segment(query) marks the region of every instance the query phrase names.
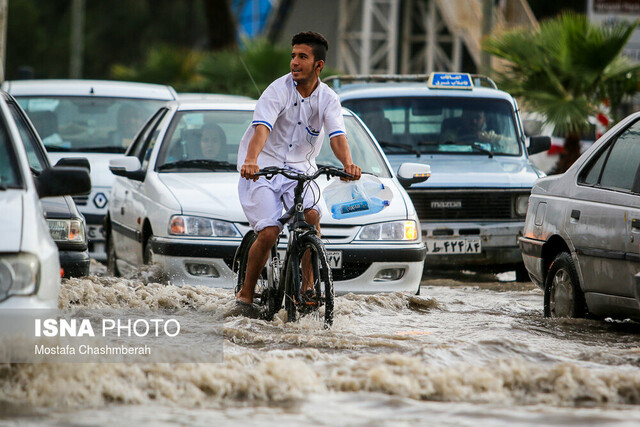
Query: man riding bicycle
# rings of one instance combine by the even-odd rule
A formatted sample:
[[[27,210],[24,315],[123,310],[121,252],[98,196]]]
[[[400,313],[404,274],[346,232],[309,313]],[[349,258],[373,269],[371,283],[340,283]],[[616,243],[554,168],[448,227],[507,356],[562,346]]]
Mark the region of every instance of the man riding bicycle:
[[[261,96],[256,105],[253,120],[240,142],[238,154],[238,170],[243,178],[238,183],[239,196],[245,215],[258,237],[250,249],[243,287],[236,297],[236,306],[229,315],[260,316],[260,310],[253,303],[254,290],[259,276],[267,261],[271,249],[276,243],[283,225],[278,221],[282,213],[283,203],[288,208],[293,204],[293,191],[297,182],[277,174],[271,181],[254,175],[262,168],[272,166],[291,169],[305,173],[313,172],[316,168],[315,159],[319,153],[322,145],[321,131],[323,127],[329,137],[332,150],[347,172],[357,179],[361,177],[361,169],[353,163],[346,136],[340,103],[337,94],[320,80],[319,76],[324,66],[328,42],[322,35],[310,31],[296,34],[292,37],[291,72],[271,83]],[[306,222],[315,226],[319,234],[321,213],[316,206],[319,194],[310,188],[304,195],[304,213]]]

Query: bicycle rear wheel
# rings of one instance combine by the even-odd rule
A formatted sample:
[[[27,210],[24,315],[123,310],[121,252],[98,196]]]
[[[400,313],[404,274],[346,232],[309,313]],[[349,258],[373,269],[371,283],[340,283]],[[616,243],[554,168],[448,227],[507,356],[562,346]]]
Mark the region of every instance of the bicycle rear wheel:
[[[325,327],[331,326],[333,321],[334,297],[333,281],[330,267],[329,267],[324,246],[319,237],[315,235],[307,235],[301,237],[293,255],[287,260],[284,272],[285,307],[287,311],[287,321],[295,321],[298,315],[314,315],[323,321]],[[303,260],[306,253],[309,253],[309,265],[305,268]],[[311,285],[308,289],[304,289],[306,285]],[[322,312],[324,307],[324,315]]]

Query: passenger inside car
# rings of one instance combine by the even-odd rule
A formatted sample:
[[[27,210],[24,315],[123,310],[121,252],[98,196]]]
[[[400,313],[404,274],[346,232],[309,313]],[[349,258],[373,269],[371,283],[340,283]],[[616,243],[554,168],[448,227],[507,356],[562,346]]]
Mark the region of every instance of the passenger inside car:
[[[220,126],[215,123],[205,123],[202,128],[200,142],[200,147],[203,158],[212,160],[227,161],[227,153],[228,153],[226,141],[226,136],[224,131]]]
[[[130,104],[123,104],[119,109],[117,115],[117,129],[111,133],[111,138],[114,145],[120,147],[128,147],[131,143],[137,132],[141,126],[145,118],[141,114],[138,108]]]

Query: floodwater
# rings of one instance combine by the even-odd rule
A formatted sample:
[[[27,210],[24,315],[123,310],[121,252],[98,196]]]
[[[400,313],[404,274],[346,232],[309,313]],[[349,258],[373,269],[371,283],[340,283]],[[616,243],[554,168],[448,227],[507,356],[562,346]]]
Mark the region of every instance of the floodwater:
[[[133,364],[28,364],[0,365],[0,424],[60,424],[91,425],[105,424],[202,425],[438,425],[638,425],[640,421],[640,325],[630,322],[542,318],[542,292],[531,284],[511,282],[508,274],[500,276],[466,274],[425,276],[420,296],[403,294],[347,295],[337,297],[334,327],[327,331],[310,318],[294,323],[283,323],[284,312],[272,322],[229,317],[224,324],[224,360],[220,363]],[[64,281],[59,304],[63,308],[73,305],[90,308],[179,307],[190,311],[190,322],[207,322],[212,310],[222,311],[233,306],[231,290],[165,286],[145,277],[122,279],[98,276]]]

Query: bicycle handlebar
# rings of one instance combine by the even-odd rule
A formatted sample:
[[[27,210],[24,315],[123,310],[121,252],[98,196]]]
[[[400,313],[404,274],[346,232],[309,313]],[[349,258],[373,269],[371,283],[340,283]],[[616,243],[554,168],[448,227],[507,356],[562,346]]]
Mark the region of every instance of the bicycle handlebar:
[[[348,173],[343,170],[336,167],[326,166],[319,167],[316,172],[308,175],[304,173],[289,169],[284,169],[273,166],[261,169],[261,170],[253,175],[258,176],[265,176],[266,179],[272,179],[276,174],[280,174],[290,179],[298,181],[309,181],[315,179],[321,175],[325,175],[329,178],[335,176],[350,179],[354,176]]]

